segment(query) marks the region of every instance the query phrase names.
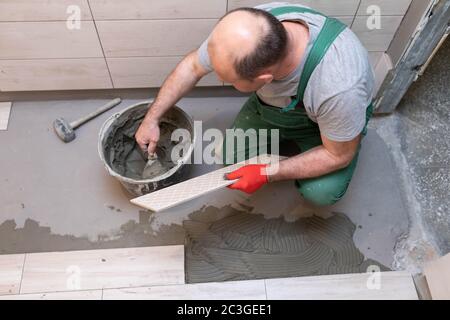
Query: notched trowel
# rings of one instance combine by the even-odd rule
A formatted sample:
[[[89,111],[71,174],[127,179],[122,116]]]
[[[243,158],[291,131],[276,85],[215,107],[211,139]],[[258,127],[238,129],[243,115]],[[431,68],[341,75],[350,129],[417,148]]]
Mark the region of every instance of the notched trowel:
[[[146,160],[147,161],[145,166],[142,172],[142,178],[145,179],[153,178],[162,172],[164,172],[164,167],[161,162],[158,155],[159,148],[157,148],[157,149],[152,155],[147,152],[142,151],[142,155],[145,161]]]

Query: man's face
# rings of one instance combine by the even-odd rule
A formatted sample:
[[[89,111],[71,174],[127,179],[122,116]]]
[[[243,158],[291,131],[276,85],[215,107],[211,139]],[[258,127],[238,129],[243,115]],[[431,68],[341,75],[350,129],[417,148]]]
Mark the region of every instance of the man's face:
[[[232,81],[224,81],[225,83],[229,83],[235,87],[238,91],[246,93],[253,92],[254,92],[262,88],[265,84],[265,82],[257,79],[252,80],[240,79],[236,79]]]
[[[238,91],[245,93],[254,92],[262,88],[266,83],[262,80],[258,78],[250,80],[244,79],[238,76],[234,70],[234,67],[230,66],[227,68],[222,65],[218,64],[216,67],[213,62],[214,69],[219,79],[224,83],[233,85]]]

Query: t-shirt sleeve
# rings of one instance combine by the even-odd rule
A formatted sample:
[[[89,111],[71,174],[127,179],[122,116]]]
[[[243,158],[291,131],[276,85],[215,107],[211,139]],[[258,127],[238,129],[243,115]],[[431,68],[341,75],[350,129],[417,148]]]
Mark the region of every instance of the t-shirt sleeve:
[[[208,42],[209,38],[202,43],[198,50],[198,52],[199,62],[204,69],[210,72],[214,71],[213,70],[213,68],[211,64],[207,48],[208,48]]]
[[[320,108],[320,113],[317,117],[317,122],[319,126],[321,133],[329,139],[333,141],[342,142],[350,141],[352,140],[362,133],[366,123],[366,111],[369,104],[369,100],[365,92],[360,92],[355,88],[334,96],[323,103]]]

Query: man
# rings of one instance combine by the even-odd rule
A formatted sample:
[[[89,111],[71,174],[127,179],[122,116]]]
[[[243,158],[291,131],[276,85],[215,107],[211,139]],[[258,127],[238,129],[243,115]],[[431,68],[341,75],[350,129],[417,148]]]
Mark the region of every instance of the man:
[[[249,165],[229,174],[227,179],[240,179],[231,188],[252,193],[268,182],[293,179],[300,193],[305,199],[318,205],[330,205],[340,200],[345,193],[355,170],[362,138],[366,133],[367,123],[372,113],[372,98],[374,79],[367,52],[352,31],[336,19],[332,19],[306,7],[287,3],[271,3],[254,8],[243,8],[232,11],[223,17],[215,27],[209,38],[196,50],[187,55],[166,80],[136,135],[136,140],[140,146],[154,152],[159,136],[158,122],[162,115],[196,84],[207,73],[214,71],[221,80],[232,85],[239,91],[253,93],[240,112],[232,127],[236,129],[278,129],[281,140],[293,140],[299,147],[302,153],[280,162],[277,169],[263,165]],[[227,164],[235,162],[239,155],[246,157],[253,151],[248,145],[244,149],[224,150],[224,159]]]

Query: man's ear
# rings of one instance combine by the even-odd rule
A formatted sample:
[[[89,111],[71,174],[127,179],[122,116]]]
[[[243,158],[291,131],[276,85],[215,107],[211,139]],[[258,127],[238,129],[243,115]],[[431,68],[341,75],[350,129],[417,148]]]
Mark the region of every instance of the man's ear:
[[[272,74],[269,74],[268,73],[260,75],[255,79],[262,82],[266,84],[268,84],[272,82],[274,78]]]

